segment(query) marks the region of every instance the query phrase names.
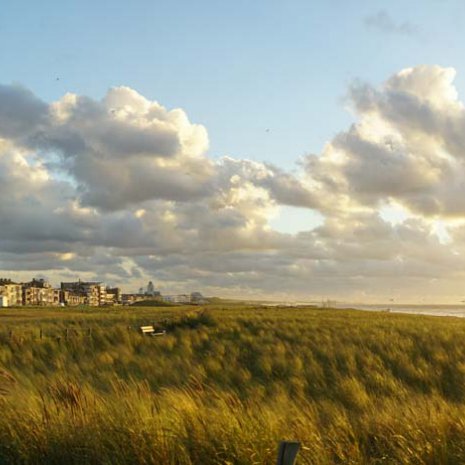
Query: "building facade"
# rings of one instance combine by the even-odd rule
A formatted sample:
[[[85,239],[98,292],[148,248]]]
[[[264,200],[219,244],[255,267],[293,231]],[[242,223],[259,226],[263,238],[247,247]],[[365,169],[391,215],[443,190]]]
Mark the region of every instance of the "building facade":
[[[42,279],[33,279],[32,281],[22,284],[22,297],[23,305],[36,306],[56,306],[60,305],[60,289],[53,289],[51,285],[46,281]]]
[[[100,282],[87,282],[80,281],[76,282],[67,282],[69,283],[61,282],[62,300],[65,305],[79,305],[100,306],[108,304],[107,303],[106,287]]]
[[[117,287],[113,288],[106,287],[106,305],[121,305],[122,303],[122,296],[121,289]]]
[[[0,296],[7,298],[7,306],[22,306],[23,301],[22,296],[22,285],[14,282],[9,279],[0,279]]]

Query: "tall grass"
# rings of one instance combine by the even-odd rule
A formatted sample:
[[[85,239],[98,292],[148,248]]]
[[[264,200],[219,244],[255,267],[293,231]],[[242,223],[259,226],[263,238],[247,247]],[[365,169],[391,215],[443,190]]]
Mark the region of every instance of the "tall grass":
[[[175,308],[115,310],[20,310],[0,315],[0,463],[63,464],[273,464],[279,439],[297,439],[305,446],[299,455],[299,464],[417,464],[440,465],[465,463],[465,322],[459,319],[315,309],[284,309],[217,305],[204,309]],[[163,321],[169,333],[163,338],[144,337],[137,332],[138,325]]]

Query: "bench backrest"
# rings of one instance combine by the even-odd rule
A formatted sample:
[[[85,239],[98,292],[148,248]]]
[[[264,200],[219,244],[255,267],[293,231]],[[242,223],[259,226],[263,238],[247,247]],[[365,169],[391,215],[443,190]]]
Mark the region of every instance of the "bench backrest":
[[[150,326],[141,326],[140,329],[143,334],[148,333],[153,333],[155,331],[153,325],[148,325]]]

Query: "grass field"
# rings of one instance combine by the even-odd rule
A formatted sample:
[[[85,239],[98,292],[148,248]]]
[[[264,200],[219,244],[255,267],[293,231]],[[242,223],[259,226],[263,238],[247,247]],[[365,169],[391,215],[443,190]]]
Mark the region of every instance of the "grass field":
[[[89,309],[2,309],[0,313],[0,464],[205,464],[274,464],[279,439],[298,439],[303,445],[297,464],[361,464],[448,465],[465,463],[465,321],[460,319],[307,308],[267,308],[219,303],[202,308],[193,307]],[[164,322],[169,334],[155,338],[141,336],[137,330],[140,325]]]

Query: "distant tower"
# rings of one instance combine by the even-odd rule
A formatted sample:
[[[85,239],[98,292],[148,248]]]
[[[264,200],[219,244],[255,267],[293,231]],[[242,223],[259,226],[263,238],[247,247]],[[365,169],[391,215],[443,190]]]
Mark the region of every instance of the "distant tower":
[[[144,293],[144,289],[142,288],[143,287],[139,288],[139,294],[143,294]]]
[[[150,280],[147,286],[147,294],[153,296],[155,292],[155,288],[153,282],[151,281]]]

